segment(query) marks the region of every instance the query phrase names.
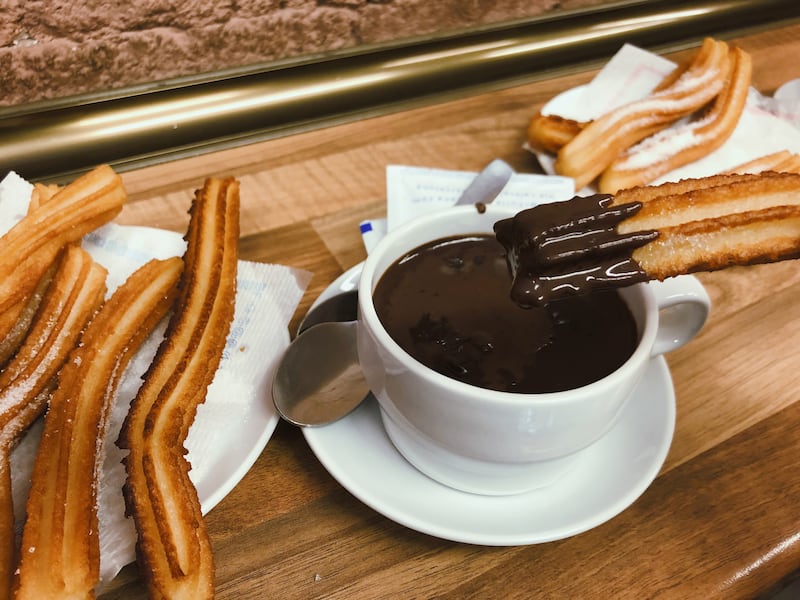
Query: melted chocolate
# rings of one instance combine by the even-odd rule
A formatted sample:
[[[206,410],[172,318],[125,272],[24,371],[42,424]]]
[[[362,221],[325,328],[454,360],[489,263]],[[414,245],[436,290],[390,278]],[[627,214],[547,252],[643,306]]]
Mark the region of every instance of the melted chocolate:
[[[441,239],[416,249],[395,263],[384,273],[373,294],[377,313],[392,338],[415,359],[442,374],[483,388],[524,393],[539,393],[572,389],[596,381],[618,368],[633,352],[638,342],[636,327],[629,310],[616,291],[608,291],[556,301],[545,307],[522,308],[507,295],[511,280],[506,262],[504,249],[491,235],[478,236]]]
[[[515,217],[498,221],[494,228],[497,239],[506,249],[508,262],[513,274],[511,297],[521,305],[541,305],[562,297],[629,285],[648,280],[647,274],[632,257],[632,251],[657,237],[657,230],[621,234],[617,232],[617,225],[623,220],[639,211],[642,203],[633,203],[611,206],[612,196],[604,194],[573,198],[568,201],[544,204],[518,213]]]

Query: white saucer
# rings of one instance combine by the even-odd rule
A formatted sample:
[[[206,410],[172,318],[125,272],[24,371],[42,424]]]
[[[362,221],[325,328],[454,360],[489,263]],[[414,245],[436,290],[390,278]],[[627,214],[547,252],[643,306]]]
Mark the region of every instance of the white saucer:
[[[665,459],[673,436],[675,421],[675,397],[671,379],[665,360],[659,357],[652,360],[642,382],[624,410],[617,425],[588,452],[571,470],[552,486],[523,494],[508,496],[482,496],[461,492],[435,482],[415,469],[393,447],[382,426],[377,404],[372,398],[345,418],[325,427],[302,429],[307,441],[322,464],[339,483],[364,503],[396,522],[415,530],[448,540],[484,545],[505,546],[540,543],[564,538],[586,531],[611,519],[633,503],[656,477]],[[345,273],[324,292],[321,299],[348,289],[358,280],[361,264]]]

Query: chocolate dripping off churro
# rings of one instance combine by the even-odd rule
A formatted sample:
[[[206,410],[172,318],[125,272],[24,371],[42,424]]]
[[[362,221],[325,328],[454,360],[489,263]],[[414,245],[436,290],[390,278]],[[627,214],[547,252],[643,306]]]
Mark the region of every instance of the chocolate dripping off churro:
[[[648,279],[647,274],[632,257],[632,251],[654,239],[659,233],[651,230],[621,234],[617,230],[618,223],[639,211],[643,204],[634,202],[612,207],[613,196],[606,194],[595,194],[566,201],[546,204],[523,211],[514,217],[497,222],[494,227],[497,239],[506,248],[508,261],[513,277],[511,296],[514,301],[523,306],[540,305],[567,296],[637,283]]]

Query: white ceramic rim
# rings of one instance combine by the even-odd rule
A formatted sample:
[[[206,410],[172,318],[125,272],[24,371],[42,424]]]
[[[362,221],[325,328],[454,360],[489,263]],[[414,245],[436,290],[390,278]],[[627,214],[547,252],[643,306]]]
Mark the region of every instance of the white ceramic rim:
[[[391,264],[416,246],[408,247],[403,241],[411,231],[444,221],[452,221],[462,214],[477,211],[476,207],[470,205],[453,207],[418,217],[389,232],[370,253],[365,261],[359,282],[358,300],[359,306],[359,318],[370,330],[379,343],[407,368],[437,387],[449,388],[452,393],[502,405],[512,405],[534,402],[538,405],[551,404],[565,405],[583,402],[586,396],[604,395],[607,389],[617,386],[620,379],[635,376],[635,372],[651,358],[651,351],[658,329],[658,310],[655,299],[644,282],[633,286],[642,297],[644,312],[644,327],[640,334],[636,350],[618,369],[601,379],[586,385],[564,391],[536,394],[497,391],[479,387],[453,379],[428,368],[408,354],[387,332],[380,321],[372,301],[373,283],[378,265],[388,248],[397,244],[405,249],[392,258]],[[493,222],[516,214],[516,210],[488,205],[484,214],[494,218]],[[464,231],[463,235],[476,234],[486,234],[486,231]]]

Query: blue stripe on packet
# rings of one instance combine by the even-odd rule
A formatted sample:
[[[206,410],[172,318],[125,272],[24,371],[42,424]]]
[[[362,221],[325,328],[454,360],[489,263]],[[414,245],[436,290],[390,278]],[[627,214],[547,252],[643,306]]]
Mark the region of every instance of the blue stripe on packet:
[[[359,228],[366,251],[369,253],[386,233],[387,229],[386,219],[374,219],[364,221],[359,224]]]

